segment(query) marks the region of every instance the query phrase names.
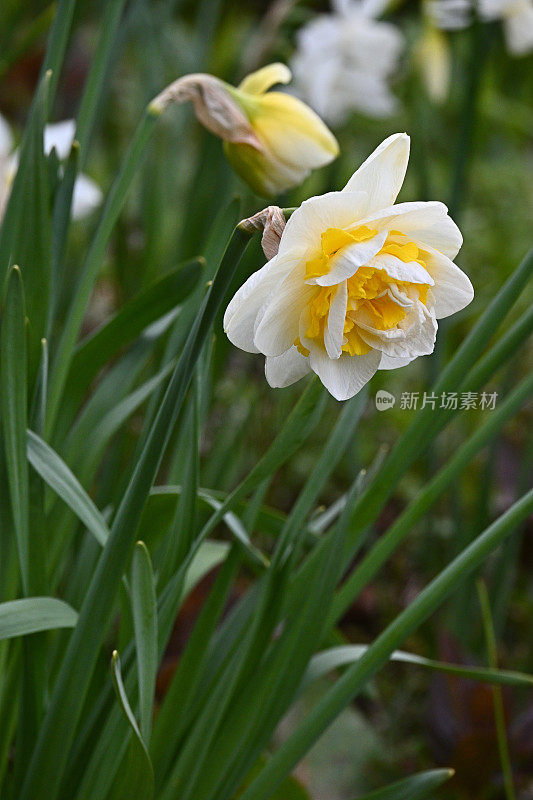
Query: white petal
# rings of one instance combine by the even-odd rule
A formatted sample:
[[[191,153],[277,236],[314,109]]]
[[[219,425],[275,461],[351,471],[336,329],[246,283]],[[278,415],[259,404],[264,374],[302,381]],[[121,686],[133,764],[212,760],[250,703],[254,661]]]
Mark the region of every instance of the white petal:
[[[300,207],[296,209],[289,219],[281,237],[279,253],[283,253],[289,250],[298,250],[303,256],[320,252],[321,242],[321,234],[331,227],[346,228],[353,225],[360,217],[364,208],[365,196],[363,192],[331,192],[320,196],[313,197],[303,202]]]
[[[435,284],[432,288],[435,315],[437,319],[445,318],[461,310],[471,302],[474,296],[474,290],[470,280],[464,272],[448,258],[432,248],[427,248],[430,256],[426,261],[428,269],[434,279]]]
[[[299,321],[301,313],[316,292],[316,287],[306,285],[304,281],[304,265],[300,262],[284,280],[276,290],[275,295],[268,304],[254,335],[254,345],[261,352],[268,356],[280,356],[291,347],[299,334]]]
[[[510,53],[516,56],[523,56],[533,51],[533,4],[530,2],[521,2],[513,6],[513,10],[509,15],[504,18],[504,27],[506,42]]]
[[[347,303],[347,284],[344,280],[337,288],[331,303],[327,323],[324,330],[324,343],[329,357],[333,359],[338,359],[341,355],[342,351],[343,333],[346,315]]]
[[[285,257],[276,256],[272,259],[260,270],[252,274],[236,293],[230,302],[225,312],[223,323],[224,330],[232,343],[244,351],[256,353],[260,351],[253,343],[255,322],[258,314],[263,305],[271,298],[274,291],[297,262],[290,254],[285,254]]]
[[[363,220],[358,224],[401,231],[410,239],[422,245],[427,245],[442,253],[450,258],[454,258],[462,244],[462,236],[457,226],[449,216],[447,208],[443,203],[436,201],[430,202],[411,202],[401,203],[371,215]]]
[[[371,239],[366,241],[347,245],[340,250],[337,255],[331,259],[331,266],[328,273],[316,279],[317,284],[323,286],[329,286],[334,285],[354,275],[359,267],[367,264],[379,251],[382,247],[386,239],[388,231],[384,230],[379,233]]]
[[[382,354],[377,351],[372,351],[362,356],[350,356],[344,352],[339,359],[331,360],[323,349],[316,347],[312,347],[309,358],[311,367],[316,373],[327,390],[338,400],[346,400],[358,393],[373,376],[379,367]]]
[[[0,159],[6,158],[12,151],[14,142],[10,127],[4,117],[0,114]]]
[[[368,197],[366,211],[367,215],[383,208],[393,205],[402,186],[406,171],[409,158],[410,139],[406,133],[397,133],[384,140],[359,168],[345,186],[344,191],[365,191]]]
[[[103,199],[103,195],[99,187],[94,181],[84,174],[80,174],[75,182],[73,194],[72,209],[72,215],[74,219],[80,219],[92,213],[101,203]]]
[[[382,254],[372,258],[369,262],[369,266],[385,270],[390,277],[394,280],[433,285],[433,279],[426,269],[416,262],[404,262],[395,256],[388,254]]]
[[[70,153],[75,133],[76,124],[74,120],[66,120],[60,122],[47,125],[44,130],[44,151],[48,156],[54,147],[60,160],[66,159]]]
[[[390,356],[384,353],[382,353],[381,359],[379,367],[380,370],[390,370],[400,368],[405,366],[417,357],[417,356],[410,357],[396,358]]]
[[[382,331],[374,328],[364,321],[362,314],[358,315],[357,323],[361,338],[370,346],[394,358],[406,358],[410,359],[433,352],[436,337],[437,325],[435,318],[421,303],[417,303],[413,308],[410,314],[394,328]]]
[[[302,355],[295,346],[293,346],[280,356],[272,357],[266,357],[265,362],[265,373],[267,381],[272,388],[283,388],[290,385],[299,380],[311,371],[309,358]]]

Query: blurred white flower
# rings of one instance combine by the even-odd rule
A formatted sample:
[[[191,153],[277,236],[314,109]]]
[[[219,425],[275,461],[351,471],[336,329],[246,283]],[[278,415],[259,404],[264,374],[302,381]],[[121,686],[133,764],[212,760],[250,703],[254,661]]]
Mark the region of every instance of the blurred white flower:
[[[523,56],[533,51],[533,0],[479,0],[475,3],[470,0],[426,0],[423,4],[424,13],[433,25],[441,29],[450,30],[464,28],[470,24],[472,10],[476,8],[482,21],[502,20],[507,48],[512,55]]]
[[[12,183],[18,167],[18,152],[14,147],[13,137],[9,126],[5,119],[0,114],[0,217],[2,216],[10,193]],[[101,204],[103,197],[101,190],[94,181],[84,174],[80,174],[75,181],[72,203],[72,219],[80,219],[91,213]],[[59,161],[64,161],[70,153],[74,139],[75,131],[75,123],[73,119],[47,125],[44,130],[44,152],[48,155],[55,149]]]
[[[507,47],[510,53],[516,56],[523,56],[533,51],[533,0],[479,0],[478,10],[481,18],[487,21],[498,19],[502,20]]]
[[[448,215],[446,206],[439,202],[411,202],[394,205],[406,171],[409,154],[409,136],[398,133],[385,140],[354,174],[343,190],[308,199],[292,215],[282,233],[277,254],[236,292],[224,315],[224,328],[231,342],[245,351],[266,354],[266,379],[272,387],[285,387],[313,370],[331,394],[340,401],[355,395],[378,369],[390,369],[406,365],[416,357],[433,352],[438,320],[464,308],[473,298],[473,288],[467,276],[452,262],[462,243],[460,231]]]
[[[327,121],[333,125],[342,124],[353,110],[377,117],[385,117],[393,114],[397,108],[397,101],[389,88],[388,81],[397,70],[400,55],[404,45],[403,35],[394,24],[375,20],[386,4],[372,0],[336,0],[333,13],[319,16],[301,29],[297,35],[297,50],[291,62],[294,79],[294,92],[308,103]]]
[[[426,0],[423,4],[423,10],[428,19],[433,26],[442,30],[456,30],[466,28],[471,22],[471,4],[470,0]]]

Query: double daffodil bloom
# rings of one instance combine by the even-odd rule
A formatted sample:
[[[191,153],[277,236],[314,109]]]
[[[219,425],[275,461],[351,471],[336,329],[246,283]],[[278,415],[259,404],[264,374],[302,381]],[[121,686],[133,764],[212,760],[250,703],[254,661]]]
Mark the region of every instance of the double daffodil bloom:
[[[328,164],[338,155],[339,149],[336,139],[319,117],[305,104],[289,94],[268,90],[276,84],[287,84],[291,79],[291,72],[284,64],[274,63],[251,74],[236,88],[213,76],[204,74],[194,74],[183,77],[165,89],[153,102],[154,108],[162,108],[172,102],[192,101],[198,119],[206,127],[224,140],[224,151],[232,167],[256,193],[268,197],[282,192],[301,183],[313,169]]]
[[[438,320],[464,308],[473,298],[473,288],[467,276],[452,261],[462,244],[462,236],[441,202],[410,202],[394,205],[405,175],[409,154],[409,136],[398,133],[385,140],[354,174],[343,190],[308,199],[292,214],[281,236],[278,253],[240,288],[225,311],[224,328],[230,340],[241,349],[266,355],[266,378],[272,387],[285,387],[313,370],[333,396],[342,401],[355,395],[378,369],[390,369],[406,365],[416,357],[433,352]]]

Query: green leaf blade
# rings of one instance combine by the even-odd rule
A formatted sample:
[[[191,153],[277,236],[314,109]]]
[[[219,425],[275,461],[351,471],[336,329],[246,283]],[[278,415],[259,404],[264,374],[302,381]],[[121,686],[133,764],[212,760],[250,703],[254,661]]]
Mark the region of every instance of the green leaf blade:
[[[1,395],[1,404],[4,446],[13,522],[16,540],[23,586],[27,594],[29,590],[29,481],[25,450],[25,443],[28,411],[27,406],[27,353],[24,294],[22,278],[19,268],[15,266],[10,272],[0,339],[0,356],[2,368]]]
[[[51,597],[31,597],[0,603],[0,639],[7,639],[59,628],[69,628],[74,627],[77,621],[77,612],[65,602]]]
[[[124,800],[134,796],[142,800],[149,800],[153,797],[154,785],[153,767],[148,753],[127,696],[121,674],[120,659],[117,651],[113,651],[111,665],[114,689],[121,709],[128,723],[132,735],[130,756],[126,769],[126,773],[119,776],[118,786],[115,790],[115,796]]]
[[[32,466],[49,486],[58,494],[96,538],[100,545],[104,546],[109,536],[109,529],[102,515],[69,468],[51,447],[33,431],[27,430],[27,456]]]
[[[152,716],[158,662],[157,633],[157,605],[154,576],[150,556],[145,544],[139,541],[135,546],[132,563],[131,591],[132,597],[132,605],[137,661],[141,731],[143,739],[147,746],[150,739]]]
[[[401,780],[382,789],[370,793],[356,799],[357,800],[426,800],[438,788],[453,776],[454,771],[450,769],[437,769],[419,773],[408,778]]]

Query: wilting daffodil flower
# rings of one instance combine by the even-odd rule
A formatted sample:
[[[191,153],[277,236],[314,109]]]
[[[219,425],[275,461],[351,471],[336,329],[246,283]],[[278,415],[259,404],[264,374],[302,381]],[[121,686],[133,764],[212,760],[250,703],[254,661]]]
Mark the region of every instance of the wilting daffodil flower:
[[[239,175],[256,193],[268,197],[282,192],[301,183],[313,169],[329,163],[337,156],[339,151],[336,139],[318,116],[305,104],[291,95],[276,91],[268,91],[275,84],[287,84],[291,79],[291,71],[282,63],[274,63],[251,74],[236,88],[213,76],[205,74],[191,74],[177,80],[161,93],[151,104],[158,110],[173,102],[192,101],[198,120],[206,127],[224,140],[224,150],[229,163]]]
[[[378,369],[390,369],[406,365],[416,357],[433,352],[438,320],[464,308],[473,298],[473,288],[467,276],[452,261],[463,243],[460,231],[448,215],[446,206],[439,202],[409,202],[393,205],[404,180],[409,154],[409,136],[397,133],[384,141],[354,174],[343,190],[308,199],[292,214],[281,236],[277,254],[239,289],[225,312],[224,328],[231,342],[245,351],[265,354],[267,380],[272,387],[285,387],[313,370],[333,396],[342,401],[356,394]]]
[[[11,190],[11,186],[18,167],[18,152],[14,147],[14,143],[10,128],[5,119],[0,114],[0,221]],[[101,190],[92,179],[81,173],[76,179],[74,186],[72,202],[72,219],[80,219],[90,214],[101,204],[103,197]],[[75,132],[75,120],[65,120],[47,125],[44,130],[44,152],[48,155],[55,149],[59,161],[64,161],[69,155],[73,144]]]

